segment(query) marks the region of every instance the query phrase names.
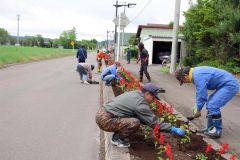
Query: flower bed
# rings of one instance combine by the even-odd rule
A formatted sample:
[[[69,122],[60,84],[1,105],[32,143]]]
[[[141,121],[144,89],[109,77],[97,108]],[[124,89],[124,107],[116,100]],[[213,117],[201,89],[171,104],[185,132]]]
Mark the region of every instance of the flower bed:
[[[130,154],[134,157],[136,157],[132,159],[157,159],[161,160],[165,159],[174,160],[190,160],[194,159],[199,160],[225,160],[222,156],[228,148],[228,144],[223,144],[221,149],[216,151],[212,148],[211,144],[208,144],[204,141],[202,136],[198,135],[193,131],[189,127],[189,125],[179,120],[178,115],[174,113],[173,107],[165,103],[155,100],[150,106],[151,110],[157,115],[165,122],[170,123],[174,126],[180,127],[184,129],[186,134],[183,138],[167,133],[158,133],[158,126],[157,124],[154,130],[142,124],[138,132],[130,137],[130,141],[131,145],[130,149]],[[114,94],[117,96],[125,92],[126,91],[130,91],[138,89],[142,89],[140,82],[133,77],[126,69],[122,68],[119,72],[122,79],[119,81],[118,85],[113,87]],[[236,158],[234,154],[232,154],[231,160],[235,160]]]

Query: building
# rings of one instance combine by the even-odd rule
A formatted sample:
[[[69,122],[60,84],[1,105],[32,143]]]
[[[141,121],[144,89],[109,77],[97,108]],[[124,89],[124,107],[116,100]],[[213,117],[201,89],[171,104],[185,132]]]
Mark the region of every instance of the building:
[[[161,62],[159,58],[161,56],[171,55],[172,40],[173,32],[173,27],[168,25],[156,24],[148,24],[146,25],[139,25],[138,28],[136,36],[140,42],[143,42],[145,46],[149,53],[149,64],[160,64]],[[178,50],[177,54],[178,60],[186,54],[186,51],[184,43],[181,39],[182,35],[180,33],[179,35],[178,46]]]

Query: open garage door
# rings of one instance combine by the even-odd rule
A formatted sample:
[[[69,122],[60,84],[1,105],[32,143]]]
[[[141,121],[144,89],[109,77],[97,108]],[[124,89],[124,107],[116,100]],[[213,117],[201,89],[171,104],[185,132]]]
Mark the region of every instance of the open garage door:
[[[152,63],[155,64],[161,64],[160,58],[158,57],[163,56],[170,56],[171,54],[171,52],[172,42],[158,41],[154,41],[153,44],[153,56]],[[178,45],[177,59],[181,58],[180,57],[180,52],[181,42],[179,42]]]

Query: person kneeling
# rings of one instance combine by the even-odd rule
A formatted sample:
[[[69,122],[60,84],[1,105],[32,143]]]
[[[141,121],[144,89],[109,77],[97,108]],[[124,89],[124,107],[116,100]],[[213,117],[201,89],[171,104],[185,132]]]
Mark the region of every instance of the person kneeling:
[[[116,63],[110,66],[105,68],[101,74],[101,79],[102,81],[106,81],[106,83],[104,83],[108,86],[114,85],[116,81],[121,79],[117,72],[117,68],[120,67],[120,62],[114,62]]]
[[[163,131],[172,133],[176,134],[180,136],[184,136],[185,132],[183,129],[174,127],[167,123],[162,122],[151,110],[149,104],[153,102],[155,98],[160,99],[156,96],[159,92],[160,88],[151,83],[147,83],[142,90],[137,90],[123,93],[107,103],[99,109],[96,115],[96,122],[101,129],[108,132],[114,132],[114,133],[110,142],[118,147],[131,147],[127,139],[127,138],[134,133],[139,129],[141,123],[149,126],[154,129],[157,122],[159,125],[159,132]]]

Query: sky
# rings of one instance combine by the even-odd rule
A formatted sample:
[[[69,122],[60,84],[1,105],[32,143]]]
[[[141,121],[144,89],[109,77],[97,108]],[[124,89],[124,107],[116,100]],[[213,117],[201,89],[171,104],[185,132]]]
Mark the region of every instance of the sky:
[[[64,0],[57,0],[0,0],[0,28],[4,28],[12,35],[17,35],[17,14],[20,14],[20,36],[32,36],[40,34],[44,37],[51,38],[59,38],[59,35],[65,30],[71,29],[75,27],[77,31],[77,40],[95,38],[99,41],[106,40],[107,30],[114,31],[114,25],[113,20],[115,17],[115,8],[113,5],[117,0]],[[138,25],[144,25],[148,23],[161,24],[167,24],[174,19],[174,14],[175,0],[119,0],[119,3],[136,3],[136,6],[132,8],[126,8],[126,14],[130,21],[130,24],[125,28],[125,32],[137,33]],[[189,6],[189,0],[181,0],[181,8],[180,25],[184,22],[183,12],[188,10]],[[118,13],[123,12],[124,7],[119,7]],[[110,39],[114,36],[110,33]]]

